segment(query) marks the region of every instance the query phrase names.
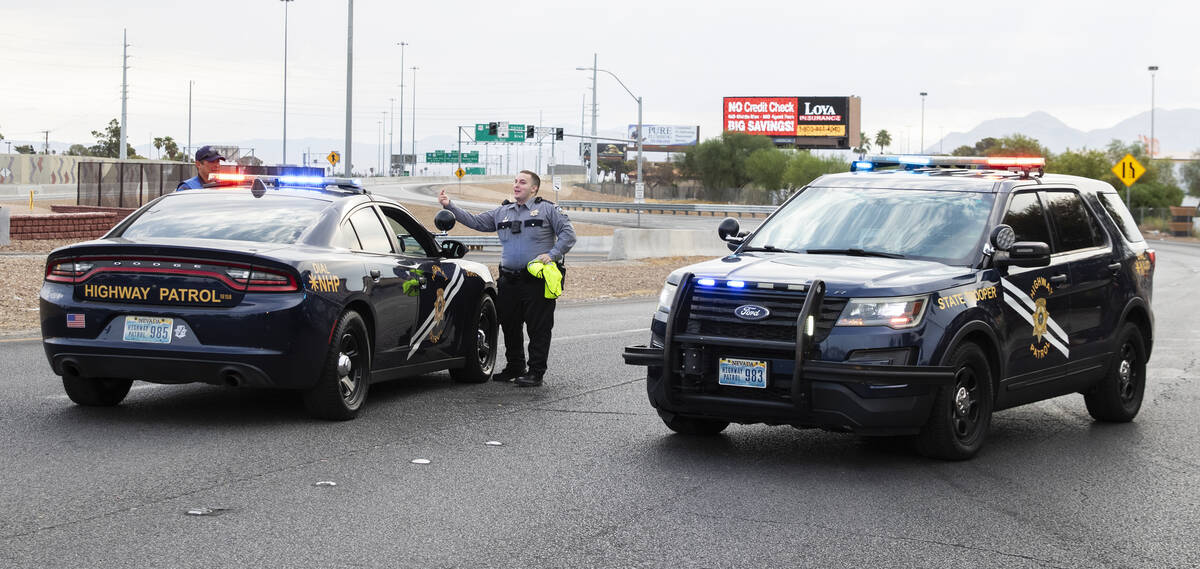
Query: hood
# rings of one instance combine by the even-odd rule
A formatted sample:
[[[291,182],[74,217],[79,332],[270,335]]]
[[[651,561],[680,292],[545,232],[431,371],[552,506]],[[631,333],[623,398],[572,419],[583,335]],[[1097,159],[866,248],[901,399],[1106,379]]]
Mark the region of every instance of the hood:
[[[950,266],[931,261],[836,255],[818,255],[787,253],[749,253],[742,255],[733,255],[685,267],[676,272],[693,272],[696,276],[759,282],[805,284],[819,279],[825,282],[828,293],[833,296],[853,296],[882,297],[926,293],[974,281],[977,270],[966,267]]]

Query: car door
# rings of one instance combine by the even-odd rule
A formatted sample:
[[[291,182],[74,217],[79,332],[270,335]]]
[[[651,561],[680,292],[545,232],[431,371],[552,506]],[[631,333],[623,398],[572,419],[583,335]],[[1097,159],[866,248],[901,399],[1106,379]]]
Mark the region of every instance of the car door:
[[[1067,315],[1069,303],[1065,290],[1070,288],[1070,270],[1068,259],[1053,250],[1054,242],[1040,191],[1028,190],[1010,194],[1002,223],[1013,226],[1017,241],[1047,242],[1052,251],[1050,265],[1043,267],[1008,267],[1001,278],[1005,305],[1004,317],[1006,373],[997,402],[1004,407],[1040,399],[1039,394],[1045,386],[1063,378],[1070,356],[1069,337],[1062,323]]]
[[[466,299],[459,296],[465,276],[457,265],[445,261],[440,254],[440,248],[429,232],[402,208],[381,204],[380,209],[399,250],[396,254],[398,264],[419,277],[419,287],[413,292],[418,300],[414,315],[415,328],[405,358],[406,363],[417,363],[441,360],[456,355],[458,348],[458,332],[453,325]]]
[[[1115,281],[1121,267],[1120,260],[1115,257],[1112,240],[1102,228],[1094,213],[1076,190],[1068,188],[1059,189],[1049,188],[1042,193],[1055,239],[1055,250],[1068,264],[1070,271],[1070,285],[1059,291],[1067,295],[1069,302],[1064,324],[1070,340],[1071,362],[1068,372],[1072,375],[1070,382],[1083,383],[1104,373],[1108,359],[1107,341],[1112,334],[1118,308]],[[1068,384],[1064,390],[1073,390]]]
[[[395,254],[393,239],[374,206],[367,204],[352,211],[343,223],[343,233],[352,232],[360,247],[356,251],[362,259],[367,273],[364,291],[373,305],[375,329],[375,350],[373,368],[379,370],[395,367],[402,364],[411,339],[418,306],[418,298],[409,292],[416,289],[418,277],[410,268],[399,262]]]

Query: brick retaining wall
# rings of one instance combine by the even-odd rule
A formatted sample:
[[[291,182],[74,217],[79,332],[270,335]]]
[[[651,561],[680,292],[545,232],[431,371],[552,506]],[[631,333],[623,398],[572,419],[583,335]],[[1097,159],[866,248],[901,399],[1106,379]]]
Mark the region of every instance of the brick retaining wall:
[[[10,220],[10,237],[14,240],[62,239],[94,239],[103,235],[125,216],[114,212],[83,212],[77,213],[28,214],[11,215]]]

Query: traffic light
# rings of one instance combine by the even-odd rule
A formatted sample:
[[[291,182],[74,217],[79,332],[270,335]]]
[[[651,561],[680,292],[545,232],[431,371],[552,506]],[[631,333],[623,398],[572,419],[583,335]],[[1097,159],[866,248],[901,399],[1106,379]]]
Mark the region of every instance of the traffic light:
[[[563,128],[556,128],[555,131],[555,140],[563,140],[564,131]]]
[[[529,125],[526,129],[526,139],[533,139],[535,136],[535,126]]]
[[[498,122],[490,122],[488,125],[488,134],[493,136],[497,135],[498,131]]]

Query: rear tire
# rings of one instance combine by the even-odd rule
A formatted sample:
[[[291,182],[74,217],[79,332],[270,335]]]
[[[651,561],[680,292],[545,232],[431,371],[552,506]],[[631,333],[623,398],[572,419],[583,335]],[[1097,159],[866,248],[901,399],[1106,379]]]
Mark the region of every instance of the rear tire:
[[[309,413],[317,418],[342,421],[355,418],[365,401],[369,386],[371,359],[371,347],[365,324],[358,312],[348,311],[342,315],[333,334],[331,344],[317,384],[304,394],[304,403]]]
[[[69,398],[75,403],[82,406],[108,407],[117,405],[126,397],[131,388],[132,380],[115,378],[87,378],[76,376],[63,376],[64,389]]]
[[[488,294],[484,293],[479,302],[471,326],[464,331],[463,354],[466,360],[464,368],[450,370],[451,377],[454,381],[464,383],[485,383],[493,376],[497,354],[498,318],[494,302]]]
[[[916,449],[924,456],[946,460],[965,460],[975,455],[982,446],[988,432],[993,406],[993,390],[992,371],[983,350],[977,344],[967,343],[955,349],[949,363],[955,370],[955,383],[938,389],[930,417],[916,438]]]
[[[666,426],[676,433],[684,435],[703,436],[711,436],[716,435],[723,431],[729,424],[729,422],[716,420],[682,416],[671,414],[665,414],[660,412],[660,417]]]
[[[1098,421],[1111,422],[1129,422],[1138,414],[1144,395],[1146,377],[1145,373],[1146,359],[1144,343],[1140,329],[1132,323],[1124,323],[1118,338],[1116,357],[1107,375],[1088,392],[1084,394],[1085,404],[1090,415]]]

